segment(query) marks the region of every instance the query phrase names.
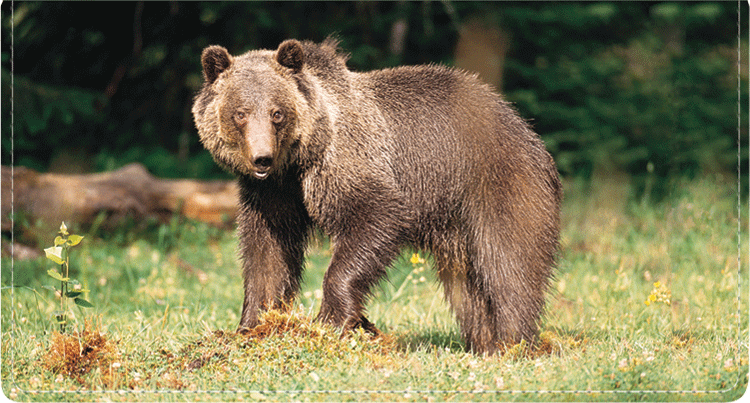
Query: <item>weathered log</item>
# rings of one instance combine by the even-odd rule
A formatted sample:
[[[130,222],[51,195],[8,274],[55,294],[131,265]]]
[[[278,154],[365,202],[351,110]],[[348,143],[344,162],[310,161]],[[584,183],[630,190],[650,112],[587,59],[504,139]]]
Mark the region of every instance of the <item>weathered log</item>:
[[[152,216],[164,220],[176,214],[214,224],[224,224],[233,220],[237,209],[237,187],[234,181],[207,181],[160,179],[153,176],[141,164],[131,164],[115,171],[95,174],[73,175],[42,173],[23,167],[1,167],[2,213],[2,231],[11,230],[11,201],[16,212],[21,212],[33,222],[40,220],[46,223],[59,225],[61,221],[90,224],[104,211],[109,222],[115,222],[127,216],[137,220]]]

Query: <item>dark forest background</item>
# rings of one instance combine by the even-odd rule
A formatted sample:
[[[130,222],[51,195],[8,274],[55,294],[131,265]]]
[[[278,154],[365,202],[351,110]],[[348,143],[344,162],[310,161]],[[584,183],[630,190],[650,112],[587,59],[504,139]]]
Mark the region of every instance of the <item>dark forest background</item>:
[[[91,172],[111,170],[137,160],[160,177],[227,178],[200,145],[190,112],[193,97],[201,84],[200,51],[209,44],[221,44],[235,54],[257,48],[275,49],[286,37],[319,41],[334,33],[341,41],[341,48],[351,54],[349,68],[360,71],[404,64],[437,63],[463,66],[491,61],[501,66],[496,75],[484,78],[499,88],[544,139],[563,176],[590,177],[596,171],[626,172],[632,178],[637,194],[647,188],[657,196],[676,179],[711,173],[737,173],[738,155],[743,176],[747,173],[748,48],[747,6],[746,2],[620,2],[604,3],[399,1],[394,2],[12,2],[2,2],[2,165],[23,165],[40,171]]]

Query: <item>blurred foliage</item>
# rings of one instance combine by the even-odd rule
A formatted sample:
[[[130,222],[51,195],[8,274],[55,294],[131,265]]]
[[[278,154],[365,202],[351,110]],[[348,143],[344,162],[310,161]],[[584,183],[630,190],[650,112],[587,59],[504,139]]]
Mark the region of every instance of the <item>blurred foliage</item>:
[[[534,116],[534,128],[543,135],[563,174],[590,174],[595,167],[613,168],[631,173],[635,177],[637,193],[661,197],[673,178],[684,175],[691,177],[702,171],[737,171],[738,85],[741,89],[742,123],[741,167],[746,174],[748,164],[747,141],[747,42],[738,45],[737,4],[731,3],[535,3],[505,8],[502,13],[503,24],[513,35],[512,49],[506,70],[505,92],[508,99],[516,103],[524,116]],[[743,46],[742,85],[738,82],[737,53],[739,45]],[[747,34],[747,21],[743,21],[742,30]]]
[[[15,107],[14,116],[15,163],[41,170],[66,168],[55,165],[60,153],[69,154],[72,149],[83,149],[89,157],[77,162],[86,170],[112,169],[136,160],[145,164],[151,172],[161,176],[221,177],[225,176],[199,144],[190,111],[193,97],[202,83],[200,60],[200,50],[211,44],[222,44],[235,54],[256,48],[274,48],[287,37],[307,38],[319,41],[335,32],[341,39],[343,48],[351,53],[350,67],[360,70],[399,64],[450,60],[450,47],[443,46],[455,40],[455,29],[441,29],[449,19],[441,3],[383,3],[141,2],[44,3],[32,2],[4,2],[2,6],[2,71],[3,93],[10,94],[11,45],[13,58]],[[392,21],[405,17],[410,19],[408,39],[403,56],[390,55],[386,46]],[[10,102],[3,104],[3,134],[11,133]],[[10,161],[10,136],[3,135],[2,157],[7,165]],[[90,18],[95,15],[105,15],[109,18]]]
[[[745,39],[738,43],[737,2],[687,3],[469,2],[393,2],[85,2],[6,2],[2,4],[2,91],[10,94],[10,69],[14,69],[14,117],[10,120],[10,102],[2,103],[2,163],[10,162],[10,124],[14,122],[14,162],[42,170],[59,168],[59,155],[82,150],[84,170],[108,170],[139,160],[158,176],[225,177],[200,145],[190,112],[192,99],[202,82],[199,54],[208,44],[221,44],[235,54],[257,48],[273,48],[290,36],[318,41],[336,33],[344,50],[350,53],[349,67],[359,71],[398,65],[434,62],[450,64],[462,21],[479,16],[501,27],[511,42],[503,74],[503,92],[543,137],[564,175],[589,175],[597,167],[620,169],[635,175],[642,193],[656,192],[673,177],[696,174],[702,171],[737,171],[737,49],[748,45]],[[747,108],[742,108],[741,168],[747,172]],[[741,57],[741,105],[747,105],[747,53]],[[396,26],[406,27],[402,51],[395,51],[392,45]],[[741,21],[742,38],[747,38],[747,21]]]

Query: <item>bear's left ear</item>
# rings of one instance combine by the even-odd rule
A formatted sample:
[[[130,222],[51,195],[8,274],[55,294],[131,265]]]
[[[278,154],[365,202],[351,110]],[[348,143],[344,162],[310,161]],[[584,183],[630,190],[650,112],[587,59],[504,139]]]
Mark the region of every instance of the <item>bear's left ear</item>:
[[[276,55],[277,62],[283,66],[291,69],[296,73],[300,71],[304,64],[304,54],[302,46],[300,42],[294,39],[283,41],[279,46]]]

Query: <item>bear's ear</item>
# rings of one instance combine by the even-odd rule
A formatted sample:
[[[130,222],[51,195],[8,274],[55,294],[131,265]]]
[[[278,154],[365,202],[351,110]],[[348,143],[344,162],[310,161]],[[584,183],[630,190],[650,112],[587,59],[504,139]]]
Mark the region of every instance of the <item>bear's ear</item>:
[[[282,42],[279,46],[276,56],[277,62],[283,66],[291,69],[296,73],[300,71],[304,64],[304,54],[302,45],[299,41],[292,39]]]
[[[229,53],[224,47],[216,45],[207,47],[203,50],[201,58],[204,77],[208,84],[212,84],[216,80],[220,73],[229,68],[233,60],[232,56]]]

